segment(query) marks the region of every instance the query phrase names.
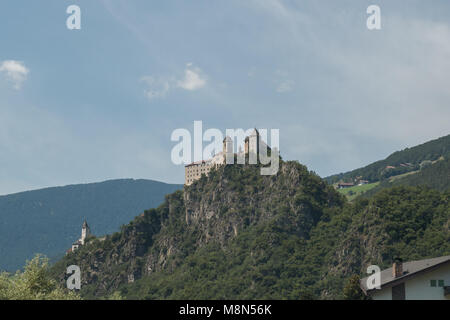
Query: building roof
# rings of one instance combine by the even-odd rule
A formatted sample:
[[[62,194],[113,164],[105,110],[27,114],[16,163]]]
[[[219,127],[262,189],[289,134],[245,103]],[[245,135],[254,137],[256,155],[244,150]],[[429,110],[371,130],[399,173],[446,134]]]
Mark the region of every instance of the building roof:
[[[354,183],[350,182],[349,183],[345,182],[340,182],[342,183],[338,183],[338,185],[343,186],[354,186]]]
[[[386,269],[381,271],[381,288],[395,285],[398,282],[402,282],[407,279],[415,276],[424,272],[429,271],[443,264],[450,263],[450,255],[435,258],[413,261],[403,263],[403,275],[399,277],[395,278],[393,276],[392,267]],[[368,277],[364,277],[366,278],[361,279],[360,284],[363,291],[367,293],[374,290],[376,289],[372,289],[368,290],[367,285],[367,281]]]
[[[184,166],[187,167],[196,165],[203,164],[209,162],[211,162],[211,159],[207,159],[209,160],[202,160],[190,163],[190,164]]]

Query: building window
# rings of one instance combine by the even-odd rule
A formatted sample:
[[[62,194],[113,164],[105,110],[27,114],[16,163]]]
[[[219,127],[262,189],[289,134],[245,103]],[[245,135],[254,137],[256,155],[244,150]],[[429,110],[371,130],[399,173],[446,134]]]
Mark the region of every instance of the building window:
[[[438,286],[440,287],[444,287],[444,280],[438,280]]]
[[[436,287],[436,280],[430,280],[430,283],[431,287]]]

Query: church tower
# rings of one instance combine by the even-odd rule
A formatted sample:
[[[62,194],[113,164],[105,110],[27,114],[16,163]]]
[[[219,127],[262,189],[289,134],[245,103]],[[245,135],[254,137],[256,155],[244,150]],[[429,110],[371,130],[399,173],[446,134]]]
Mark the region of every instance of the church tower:
[[[84,220],[82,227],[82,232],[80,240],[81,244],[84,245],[85,243],[86,238],[91,234],[90,229],[90,227],[88,225],[86,220]]]
[[[233,142],[231,138],[232,137],[226,136],[224,140],[223,141],[223,153],[226,154],[233,153]]]
[[[247,137],[245,139],[245,153],[247,154],[251,153],[258,154],[259,152],[259,145],[260,135],[257,129],[255,128],[251,134]]]
[[[223,141],[223,157],[224,163],[230,163],[230,164],[234,162],[233,142],[233,140],[228,136],[227,135]]]

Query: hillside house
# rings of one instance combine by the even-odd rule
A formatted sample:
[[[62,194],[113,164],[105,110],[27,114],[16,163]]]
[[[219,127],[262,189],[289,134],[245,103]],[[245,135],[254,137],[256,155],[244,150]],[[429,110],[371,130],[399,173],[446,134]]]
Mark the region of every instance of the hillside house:
[[[368,277],[362,279],[360,285],[365,294],[370,296],[374,300],[450,300],[450,256],[444,256],[442,257],[413,261],[403,263],[400,261],[395,262],[392,267],[381,271],[381,284],[380,289],[368,289],[367,282]]]
[[[352,182],[346,183],[348,182],[341,182],[337,184],[338,189],[340,189],[347,188],[355,186],[356,185]]]

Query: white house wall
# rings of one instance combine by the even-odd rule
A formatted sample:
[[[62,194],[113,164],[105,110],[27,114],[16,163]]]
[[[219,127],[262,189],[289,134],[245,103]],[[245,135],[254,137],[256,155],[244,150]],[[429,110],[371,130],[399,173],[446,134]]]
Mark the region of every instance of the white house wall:
[[[444,280],[444,285],[449,286],[450,284],[450,264],[449,264],[433,271],[415,277],[405,283],[405,288],[406,296],[405,296],[407,300],[450,300],[449,296],[445,297],[443,293],[444,292],[442,287],[431,287],[430,280]]]

